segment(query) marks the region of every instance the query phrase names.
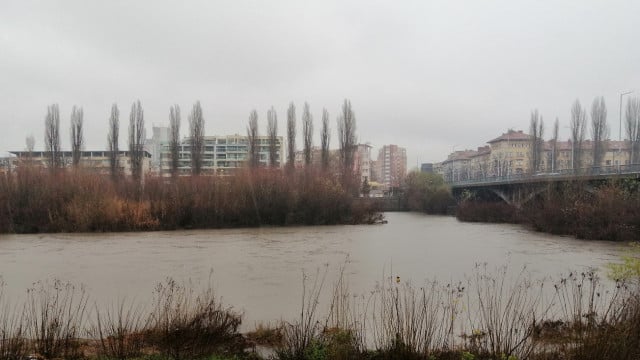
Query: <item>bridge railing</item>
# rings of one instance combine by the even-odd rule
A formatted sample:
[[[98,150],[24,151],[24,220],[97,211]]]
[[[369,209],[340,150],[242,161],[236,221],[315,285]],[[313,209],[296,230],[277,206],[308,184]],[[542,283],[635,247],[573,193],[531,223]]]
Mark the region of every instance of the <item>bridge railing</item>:
[[[521,182],[528,179],[537,181],[547,179],[555,179],[559,177],[564,177],[571,176],[577,178],[592,178],[595,176],[620,175],[640,174],[640,164],[630,164],[626,165],[597,166],[574,169],[564,169],[553,172],[523,173],[498,176],[490,176],[451,181],[446,181],[447,185],[456,186],[473,185],[512,182]]]

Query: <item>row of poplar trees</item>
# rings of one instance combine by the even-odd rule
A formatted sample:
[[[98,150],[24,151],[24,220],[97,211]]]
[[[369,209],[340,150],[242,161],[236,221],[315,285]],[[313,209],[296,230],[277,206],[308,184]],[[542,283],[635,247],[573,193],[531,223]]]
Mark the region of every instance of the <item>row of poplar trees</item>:
[[[144,125],[144,111],[139,100],[132,104],[130,115],[129,134],[129,150],[128,155],[130,160],[132,177],[137,180],[142,178],[145,134]],[[60,113],[58,103],[48,106],[45,118],[45,147],[49,169],[54,172],[64,167],[60,141]],[[114,179],[120,178],[121,172],[119,164],[119,110],[117,104],[113,104],[109,121],[109,130],[107,135],[111,174]],[[70,123],[72,163],[75,168],[79,165],[84,141],[83,131],[84,127],[84,119],[82,107],[73,106]],[[30,135],[27,139],[27,150],[32,153],[35,141]]]
[[[592,103],[590,111],[590,130],[593,147],[591,153],[591,162],[593,166],[600,166],[607,150],[607,141],[610,133],[607,121],[607,108],[603,97],[596,97]],[[587,110],[577,98],[572,105],[569,129],[572,146],[572,169],[577,172],[584,165],[584,145],[587,128],[589,124]],[[630,98],[626,104],[624,129],[630,146],[629,152],[631,165],[640,162],[640,98]],[[533,172],[540,170],[543,162],[542,155],[544,151],[544,124],[543,119],[537,109],[531,112],[530,125],[531,145],[530,168]],[[553,126],[553,134],[550,144],[552,148],[549,169],[557,169],[557,159],[558,155],[557,146],[559,127],[559,121],[557,117]]]
[[[354,164],[354,155],[357,145],[356,132],[356,119],[349,100],[345,99],[341,108],[341,112],[337,118],[340,162],[342,167],[342,172],[346,177],[350,174]],[[142,178],[145,134],[144,111],[139,100],[132,104],[129,119],[129,147],[128,156],[130,160],[132,177],[138,180]],[[58,103],[48,106],[45,118],[45,148],[47,152],[49,168],[54,171],[64,166],[60,142],[60,115]],[[201,105],[198,100],[193,106],[189,118],[189,137],[191,157],[191,170],[193,175],[199,175],[202,171],[204,150],[204,118]],[[112,104],[107,139],[111,174],[115,181],[121,176],[119,157],[120,112],[117,104]],[[178,176],[181,147],[180,131],[181,121],[181,111],[179,105],[172,105],[169,111],[169,149],[171,161],[171,173]],[[79,163],[84,142],[83,131],[84,120],[82,107],[74,106],[71,113],[71,136],[72,164],[77,167]],[[253,168],[260,167],[258,118],[258,114],[255,109],[250,112],[247,129],[248,147],[248,165]],[[267,132],[269,152],[269,167],[280,167],[278,148],[278,117],[273,105],[267,112]],[[310,166],[312,161],[313,137],[313,118],[309,104],[305,102],[302,114],[302,126],[303,154],[305,166]],[[289,170],[294,168],[296,148],[296,107],[292,101],[287,110],[286,136],[287,140],[287,159],[286,166]],[[328,169],[330,160],[329,146],[330,142],[329,114],[326,108],[322,110],[322,125],[320,133],[321,151],[320,163],[323,169]],[[33,152],[35,141],[32,135],[26,139],[28,152]]]
[[[340,160],[343,174],[350,174],[349,169],[353,169],[355,149],[357,145],[356,132],[356,119],[350,101],[345,99],[342,105],[341,112],[337,118]],[[202,162],[204,150],[204,122],[199,102],[194,105],[190,118],[190,135],[192,174],[199,175],[202,170]],[[174,176],[178,174],[181,147],[180,132],[180,108],[177,104],[170,108],[169,143],[169,149],[171,160],[171,171]],[[267,112],[268,166],[278,169],[281,165],[280,160],[278,134],[278,117],[276,109],[272,106]],[[250,112],[247,128],[248,156],[247,163],[250,168],[260,168],[260,139],[258,121],[258,113],[255,109]],[[297,125],[296,106],[292,101],[287,108],[286,136],[287,152],[286,169],[293,169],[295,164]],[[302,114],[302,126],[303,154],[305,166],[311,166],[312,160],[313,138],[313,117],[309,104],[305,101]],[[323,107],[322,116],[322,124],[320,132],[321,154],[320,162],[323,169],[329,169],[330,156],[329,149],[330,141],[329,112]]]

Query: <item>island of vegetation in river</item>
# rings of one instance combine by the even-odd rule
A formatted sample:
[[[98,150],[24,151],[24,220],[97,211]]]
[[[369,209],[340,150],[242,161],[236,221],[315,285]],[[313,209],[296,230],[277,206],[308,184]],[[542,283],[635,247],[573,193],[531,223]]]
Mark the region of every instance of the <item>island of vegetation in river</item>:
[[[141,183],[124,178],[115,181],[107,176],[79,171],[65,171],[53,172],[42,169],[24,167],[13,173],[0,176],[0,233],[125,231],[296,225],[355,224],[379,222],[383,217],[369,201],[354,201],[354,196],[341,178],[320,170],[288,171],[281,169],[247,169],[232,175],[218,176],[148,177]]]

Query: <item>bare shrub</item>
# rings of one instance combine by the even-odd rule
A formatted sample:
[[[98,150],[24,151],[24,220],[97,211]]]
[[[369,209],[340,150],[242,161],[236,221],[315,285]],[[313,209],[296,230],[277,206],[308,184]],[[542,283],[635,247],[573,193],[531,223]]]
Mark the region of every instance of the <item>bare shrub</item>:
[[[215,354],[234,354],[241,353],[244,348],[243,336],[237,332],[243,317],[229,308],[225,308],[215,296],[211,286],[197,294],[192,286],[179,285],[175,280],[169,278],[164,282],[157,285],[155,292],[155,298],[153,308],[149,320],[149,327],[145,336],[148,342],[156,348],[160,353],[173,359],[192,359]]]
[[[21,307],[11,306],[4,296],[4,280],[0,276],[0,360],[23,360],[27,352],[27,342],[25,335],[24,313]]]
[[[99,355],[112,359],[117,359],[122,360],[139,357],[143,354],[144,340],[143,334],[145,327],[145,319],[143,313],[140,308],[128,303],[124,301],[120,301],[117,306],[101,310],[96,306],[95,325],[90,329],[89,333],[91,337],[97,340],[99,345],[97,351]]]
[[[467,335],[467,339],[474,339],[471,349],[481,354],[487,354],[494,358],[508,358],[512,356],[519,358],[528,358],[534,349],[533,334],[536,320],[545,318],[549,309],[549,305],[543,305],[543,282],[532,281],[523,269],[514,279],[510,279],[509,267],[505,266],[498,270],[496,275],[490,274],[485,267],[477,266],[475,275],[469,282],[470,290],[468,304],[470,309],[469,314],[470,326],[472,333]]]
[[[407,282],[402,283],[399,278],[389,277],[377,286],[374,295],[370,317],[372,323],[371,327],[374,339],[373,343],[378,352],[385,354],[399,353],[406,357],[414,358],[421,354],[431,354],[455,347],[456,337],[454,330],[461,314],[464,288],[460,283],[442,285],[434,281],[418,288]]]
[[[88,297],[83,287],[78,288],[71,284],[56,280],[51,282],[39,282],[27,291],[28,297],[26,305],[26,328],[34,351],[48,359],[54,358],[77,359],[83,357],[78,339],[82,334]]]
[[[306,359],[309,352],[315,347],[322,347],[322,341],[321,337],[323,329],[319,320],[318,311],[319,299],[323,289],[327,273],[327,267],[323,271],[317,270],[314,277],[310,280],[305,272],[303,272],[302,283],[301,308],[299,317],[295,323],[283,322],[282,326],[283,332],[283,345],[276,352],[279,359]]]

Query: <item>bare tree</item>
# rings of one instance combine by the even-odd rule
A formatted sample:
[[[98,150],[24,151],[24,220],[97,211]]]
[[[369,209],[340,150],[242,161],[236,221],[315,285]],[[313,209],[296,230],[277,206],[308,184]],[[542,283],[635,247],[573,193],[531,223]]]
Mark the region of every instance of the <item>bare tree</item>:
[[[607,111],[604,97],[598,97],[594,99],[591,110],[591,133],[593,141],[593,167],[601,166],[606,150],[606,145],[605,140],[607,140],[609,135],[609,129],[606,118],[607,116]]]
[[[25,138],[26,149],[27,153],[27,158],[26,160],[28,164],[31,164],[33,156],[33,152],[35,147],[35,138],[32,133]]]
[[[501,152],[494,155],[492,155],[492,173],[496,176],[506,176],[511,173],[511,164],[506,153]]]
[[[278,156],[277,132],[278,130],[277,119],[277,115],[276,111],[273,106],[268,110],[267,115],[268,124],[267,125],[267,132],[269,144],[269,162],[270,166],[275,168],[280,166]]]
[[[343,104],[341,113],[338,118],[338,132],[340,147],[340,158],[342,167],[343,183],[345,186],[349,186],[353,175],[354,159],[354,155],[356,147],[356,137],[355,133],[356,129],[356,119],[349,100],[345,99]]]
[[[31,134],[27,136],[25,140],[26,145],[26,149],[29,154],[29,156],[30,158],[33,151],[34,151],[35,145],[35,137],[32,135],[34,134]]]
[[[83,135],[83,109],[73,106],[71,116],[71,140],[72,158],[72,162],[74,167],[78,167],[80,160],[82,148],[84,142]]]
[[[549,162],[551,167],[550,171],[555,172],[557,169],[558,150],[557,145],[559,133],[559,119],[556,117],[554,124],[553,131],[553,137],[551,141],[551,147],[552,145],[551,153],[551,157]]]
[[[53,104],[48,107],[45,119],[45,147],[48,154],[48,164],[52,172],[55,171],[62,166],[62,160],[60,144],[59,125],[59,109],[58,104]]]
[[[627,137],[629,138],[630,145],[629,164],[636,164],[640,159],[640,102],[640,98],[630,98],[627,103],[625,116]]]
[[[192,111],[189,117],[191,144],[191,151],[192,173],[194,175],[200,175],[202,170],[203,157],[204,151],[204,119],[200,103],[198,100],[193,106]]]
[[[530,123],[530,171],[534,173],[540,170],[542,162],[542,157],[544,148],[543,132],[544,134],[544,124],[542,116],[539,113],[537,109],[531,112]]]
[[[330,137],[329,118],[329,114],[327,110],[323,108],[322,122],[321,139],[321,155],[322,169],[327,170],[329,166],[329,149]]]
[[[304,144],[303,152],[304,156],[305,166],[310,166],[312,158],[312,149],[313,127],[313,117],[311,113],[309,103],[305,102],[303,110],[302,120],[303,130],[303,146]]]
[[[290,171],[294,168],[295,164],[295,156],[296,146],[295,142],[296,134],[296,119],[295,106],[293,102],[291,102],[287,110],[287,138],[288,154],[287,165]]]
[[[582,107],[580,101],[576,99],[572,106],[571,113],[571,123],[570,123],[572,147],[572,167],[575,173],[581,168],[583,149],[582,150],[585,135],[587,118],[586,112]]]
[[[131,165],[131,174],[134,180],[139,181],[142,179],[143,168],[144,146],[145,135],[144,124],[144,113],[140,101],[133,102],[130,114],[129,133],[129,154]]]
[[[250,167],[255,169],[255,168],[259,167],[259,150],[258,127],[258,114],[255,109],[251,111],[249,118],[249,123],[247,129],[248,147],[248,153],[249,157],[248,162]]]
[[[111,114],[109,120],[108,143],[109,153],[110,171],[113,181],[117,180],[119,176],[118,158],[119,148],[119,110],[117,104],[113,104],[111,108]]]
[[[169,142],[169,151],[171,159],[171,173],[174,177],[178,175],[179,164],[180,150],[180,131],[181,117],[180,108],[178,105],[170,106],[170,113]]]

